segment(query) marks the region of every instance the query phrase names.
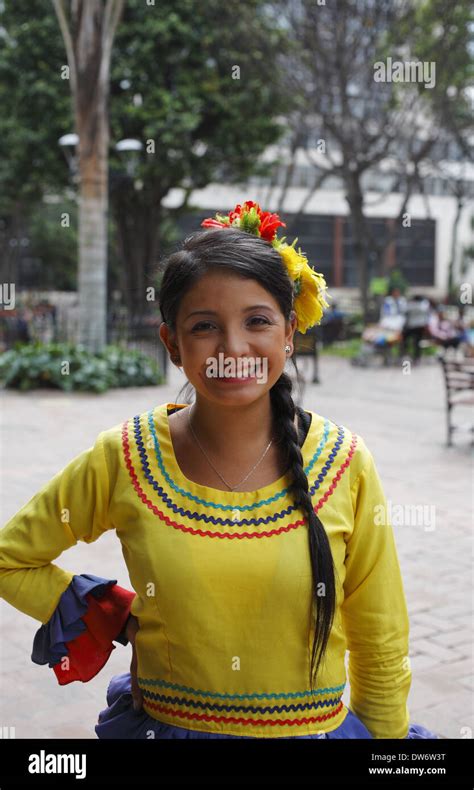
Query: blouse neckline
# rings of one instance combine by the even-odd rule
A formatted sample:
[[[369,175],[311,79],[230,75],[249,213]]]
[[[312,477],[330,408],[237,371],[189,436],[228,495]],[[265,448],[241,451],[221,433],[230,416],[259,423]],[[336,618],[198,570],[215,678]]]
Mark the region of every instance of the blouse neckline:
[[[187,478],[180,468],[175,454],[170,430],[168,410],[186,408],[191,404],[168,403],[168,402],[156,407],[153,420],[158,441],[165,459],[165,464],[172,479],[180,486],[195,495],[205,498],[225,498],[229,504],[240,503],[251,498],[265,499],[286,488],[289,482],[289,475],[286,473],[270,484],[250,491],[227,491],[200,484]],[[312,413],[311,423],[301,448],[303,459],[303,465],[306,466],[310,459],[309,452],[314,445],[314,440],[321,431],[323,420],[317,415]]]

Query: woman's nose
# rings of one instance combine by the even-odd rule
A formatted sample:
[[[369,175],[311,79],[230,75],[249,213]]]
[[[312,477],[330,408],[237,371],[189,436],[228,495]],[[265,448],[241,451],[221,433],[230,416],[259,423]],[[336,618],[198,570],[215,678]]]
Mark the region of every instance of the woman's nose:
[[[250,349],[248,340],[243,333],[236,329],[231,329],[225,330],[225,331],[218,345],[217,351],[222,352],[227,356],[232,357],[245,356]]]

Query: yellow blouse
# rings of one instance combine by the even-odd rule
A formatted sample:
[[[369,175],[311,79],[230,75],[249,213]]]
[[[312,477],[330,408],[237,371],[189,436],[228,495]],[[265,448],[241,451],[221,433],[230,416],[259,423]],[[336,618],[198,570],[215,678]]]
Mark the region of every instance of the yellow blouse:
[[[411,683],[408,613],[392,525],[379,515],[387,512],[386,501],[372,455],[361,437],[314,412],[302,452],[314,508],[327,531],[336,567],[337,612],[314,696],[308,688],[314,624],[311,569],[306,522],[287,492],[288,476],[252,492],[226,492],[195,483],[183,476],[174,454],[167,411],[186,404],[163,404],[99,434],[94,444],[62,469],[10,519],[0,532],[0,593],[5,600],[22,612],[46,624],[74,575],[51,562],[78,540],[94,543],[105,530],[116,529],[135,594],[131,611],[140,621],[137,637],[138,679],[147,713],[159,721],[200,731],[266,738],[329,732],[341,725],[349,710],[341,699],[346,684],[345,651],[349,649],[350,708],[376,738],[405,738],[409,728],[408,694]]]

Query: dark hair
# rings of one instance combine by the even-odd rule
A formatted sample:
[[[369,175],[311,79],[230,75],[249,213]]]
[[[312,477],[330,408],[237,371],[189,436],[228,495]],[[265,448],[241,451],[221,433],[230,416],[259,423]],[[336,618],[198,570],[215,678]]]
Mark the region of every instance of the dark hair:
[[[268,241],[238,229],[200,230],[185,239],[180,250],[173,253],[161,263],[160,268],[164,267],[159,296],[159,305],[162,318],[172,331],[176,331],[176,318],[181,300],[186,292],[209,270],[218,269],[255,280],[275,298],[286,320],[289,320],[293,304],[293,285],[279,254]],[[309,546],[313,577],[314,596],[316,607],[315,632],[311,661],[310,687],[313,691],[313,677],[318,673],[320,664],[324,656],[332,627],[336,605],[335,570],[330,544],[325,530],[313,507],[294,420],[296,407],[292,397],[292,379],[283,372],[270,391],[270,396],[276,440],[292,482],[289,488],[295,504],[306,516],[309,527]],[[318,588],[322,583],[324,595],[318,596]],[[292,362],[297,372],[296,363],[292,355]],[[188,381],[184,388],[192,387]]]

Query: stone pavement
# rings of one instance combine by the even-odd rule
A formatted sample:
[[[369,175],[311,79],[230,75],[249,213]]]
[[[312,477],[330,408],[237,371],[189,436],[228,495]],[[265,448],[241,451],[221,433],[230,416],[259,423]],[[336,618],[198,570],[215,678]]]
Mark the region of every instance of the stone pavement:
[[[411,720],[450,738],[473,737],[472,681],[472,458],[468,434],[456,436],[454,448],[445,447],[445,404],[441,370],[435,360],[425,360],[407,375],[400,368],[364,369],[351,367],[347,360],[323,356],[320,366],[321,385],[307,384],[302,405],[345,426],[362,436],[375,458],[387,499],[393,507],[426,506],[421,527],[410,516],[394,527],[411,621],[410,652],[413,679],[408,702]],[[2,477],[2,525],[58,471],[83,450],[91,446],[99,432],[164,401],[175,402],[185,377],[172,366],[170,381],[164,386],[118,390],[99,395],[39,391],[24,394],[8,391],[2,393],[1,421],[3,434]],[[1,639],[0,664],[1,727],[14,727],[14,738],[95,738],[94,726],[98,712],[106,706],[105,694],[111,676],[129,670],[131,648],[117,644],[106,666],[92,681],[60,687],[51,668],[31,663],[32,639],[40,623],[1,601],[0,606]],[[123,586],[131,587],[116,533],[106,533],[94,545],[78,544],[55,561],[68,570],[114,578]],[[349,704],[349,687],[342,698]],[[306,360],[299,361],[300,369],[305,370]]]

